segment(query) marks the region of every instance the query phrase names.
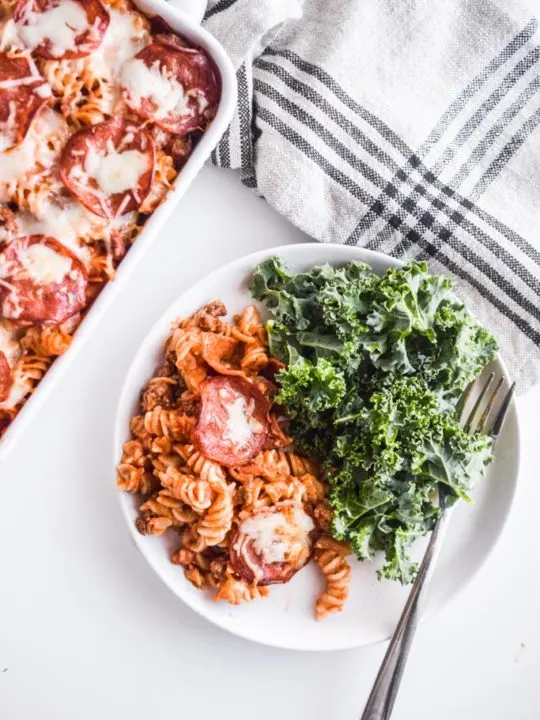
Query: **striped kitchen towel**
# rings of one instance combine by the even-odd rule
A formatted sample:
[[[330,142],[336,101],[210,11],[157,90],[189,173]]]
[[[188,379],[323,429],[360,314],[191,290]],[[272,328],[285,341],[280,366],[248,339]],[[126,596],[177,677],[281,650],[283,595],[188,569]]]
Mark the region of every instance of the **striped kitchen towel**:
[[[540,54],[538,23],[524,3],[512,0],[212,0],[204,24],[224,44],[237,68],[239,100],[235,119],[212,156],[216,165],[236,169],[244,182],[299,228],[320,241],[363,246],[405,259],[427,258],[433,271],[452,274],[459,294],[500,340],[504,359],[522,391],[540,379]]]

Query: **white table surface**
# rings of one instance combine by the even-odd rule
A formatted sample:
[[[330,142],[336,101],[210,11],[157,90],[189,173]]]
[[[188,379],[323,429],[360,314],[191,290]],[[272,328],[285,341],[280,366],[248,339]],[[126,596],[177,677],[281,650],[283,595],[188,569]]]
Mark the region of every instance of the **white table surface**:
[[[251,251],[306,239],[228,174],[206,167],[145,259],[139,265],[54,396],[48,400],[33,425],[0,470],[0,720],[151,720],[163,718],[254,720],[345,720],[358,718],[385,647],[318,654],[281,651],[246,642],[212,626],[189,610],[162,585],[131,542],[117,503],[111,466],[113,417],[120,386],[138,344],[167,305],[191,283],[225,263]],[[540,480],[537,463],[539,388],[519,400],[523,429],[523,461],[517,500],[502,539],[478,577],[439,617],[420,628],[394,714],[395,720],[537,720],[540,716],[540,603],[539,540]]]

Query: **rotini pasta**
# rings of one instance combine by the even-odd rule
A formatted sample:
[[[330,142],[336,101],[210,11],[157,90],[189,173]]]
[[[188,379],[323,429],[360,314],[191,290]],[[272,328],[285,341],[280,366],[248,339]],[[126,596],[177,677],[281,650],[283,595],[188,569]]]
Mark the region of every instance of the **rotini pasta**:
[[[234,485],[230,484],[216,493],[215,498],[213,502],[196,526],[196,530],[199,536],[204,539],[205,543],[209,547],[218,545],[225,540],[232,527],[233,516],[234,512]]]
[[[152,435],[146,430],[143,415],[133,416],[130,425],[131,431],[134,437],[140,441],[145,450],[150,450],[153,440]]]
[[[118,486],[127,492],[146,494],[153,488],[153,476],[147,472],[143,467],[139,467],[135,465],[126,463],[121,463],[118,467]]]
[[[168,194],[178,173],[174,161],[173,157],[162,150],[159,150],[156,155],[154,170],[154,179],[152,188],[150,193],[143,202],[139,209],[142,214],[152,214]]]
[[[162,490],[157,493],[149,497],[140,507],[140,513],[137,523],[138,530],[143,534],[151,534],[160,535],[170,528],[180,529],[185,525],[193,521],[193,511],[180,500],[165,491]]]
[[[212,487],[217,488],[225,486],[225,471],[219,464],[205,457],[192,445],[179,445],[174,448],[183,459],[188,467]]]
[[[326,579],[326,588],[314,605],[317,619],[342,609],[348,595],[350,568],[345,558],[349,549],[331,539],[327,533],[331,510],[326,499],[327,487],[317,462],[295,452],[284,429],[285,419],[271,406],[276,389],[272,381],[260,374],[273,368],[262,318],[254,307],[248,307],[230,323],[225,320],[226,308],[217,300],[187,318],[177,321],[165,346],[164,361],[141,393],[141,413],[131,420],[132,439],[125,443],[116,481],[120,489],[142,496],[137,526],[141,533],[159,535],[171,530],[177,536],[177,547],[171,555],[171,563],[183,567],[186,578],[196,587],[234,605],[267,596],[269,583],[286,582],[313,557]],[[258,362],[245,362],[258,347]]]
[[[47,326],[40,327],[36,326],[28,329],[21,341],[22,347],[28,351],[32,351],[38,355],[52,357],[62,355],[70,346],[72,339],[71,335],[61,328],[63,327]]]
[[[133,465],[140,467],[144,467],[146,463],[146,454],[143,445],[137,440],[130,440],[125,442],[123,446],[122,463]]]
[[[188,437],[195,424],[195,419],[173,410],[168,410],[157,404],[153,409],[146,412],[144,416],[144,421],[145,429],[150,433],[157,436],[164,436],[176,440]]]
[[[324,618],[327,614],[341,611],[348,597],[351,569],[345,558],[350,553],[349,549],[326,535],[316,542],[315,561],[319,567],[326,581],[326,589],[316,601],[316,614],[318,619]]]
[[[101,0],[91,5],[97,17],[90,17],[83,0],[0,0],[0,187],[0,322],[12,322],[9,333],[0,333],[0,386],[10,389],[0,397],[0,437],[16,415],[54,359],[68,350],[75,330],[104,285],[115,278],[116,269],[147,220],[167,196],[195,141],[213,120],[220,98],[219,78],[205,51],[192,47],[185,53],[185,40],[156,26],[128,0]],[[187,441],[194,421],[174,407],[145,407],[140,430],[145,451],[153,441],[167,454],[167,440]],[[202,363],[188,350],[177,357],[177,371],[186,372],[186,386],[195,393],[206,378]],[[126,488],[140,487],[139,473],[124,469]],[[166,86],[183,100],[171,104],[171,98],[152,89]],[[70,22],[70,12],[78,12],[82,26],[76,32]],[[13,343],[18,344],[17,358],[10,351]]]
[[[219,585],[216,594],[216,600],[224,600],[233,605],[237,605],[243,603],[251,601],[258,598],[267,596],[269,593],[268,588],[262,586],[260,587],[254,584],[249,584],[245,581],[236,577],[232,573],[227,576],[226,580]]]
[[[162,486],[168,490],[170,494],[176,498],[181,500],[196,512],[201,513],[210,508],[212,504],[212,498],[214,494],[210,485],[206,479],[180,471],[175,467],[170,465],[165,472],[158,472],[158,476]]]

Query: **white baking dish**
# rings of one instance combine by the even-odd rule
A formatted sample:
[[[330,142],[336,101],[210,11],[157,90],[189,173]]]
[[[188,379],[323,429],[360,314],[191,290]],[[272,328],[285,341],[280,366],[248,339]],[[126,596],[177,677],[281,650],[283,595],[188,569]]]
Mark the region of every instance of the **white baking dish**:
[[[189,159],[178,176],[168,197],[147,222],[138,238],[119,266],[116,279],[106,285],[77,330],[70,348],[66,354],[57,359],[0,440],[0,462],[5,458],[27,426],[35,416],[46,397],[58,383],[104,314],[115,295],[119,292],[134,266],[151,245],[154,239],[205,162],[230,123],[236,103],[236,81],[232,63],[219,43],[206,31],[199,26],[205,3],[201,0],[175,0],[174,6],[162,0],[134,0],[134,4],[149,16],[160,15],[172,29],[193,44],[204,48],[214,61],[221,75],[222,95],[217,114],[208,130],[200,140]]]

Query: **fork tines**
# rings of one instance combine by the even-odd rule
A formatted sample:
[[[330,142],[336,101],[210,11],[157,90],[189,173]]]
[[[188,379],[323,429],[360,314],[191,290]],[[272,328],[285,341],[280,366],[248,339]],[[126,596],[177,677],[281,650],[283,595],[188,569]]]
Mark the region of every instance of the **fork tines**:
[[[492,418],[492,411],[500,396],[504,380],[502,375],[498,380],[486,403],[478,420],[476,420],[479,411],[495,377],[495,373],[491,372],[483,384],[472,408],[464,421],[463,412],[474,387],[478,384],[478,380],[470,384],[466,390],[459,404],[464,430],[468,433],[481,432],[485,434],[490,434],[495,442],[501,430],[515,390],[515,383],[513,383],[505,395],[496,414]]]

